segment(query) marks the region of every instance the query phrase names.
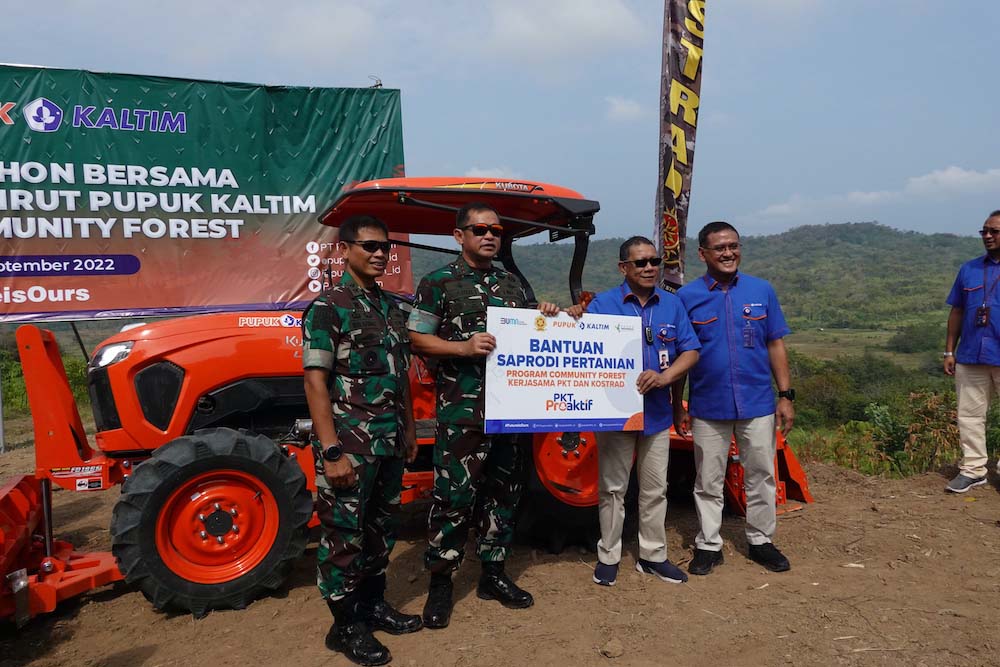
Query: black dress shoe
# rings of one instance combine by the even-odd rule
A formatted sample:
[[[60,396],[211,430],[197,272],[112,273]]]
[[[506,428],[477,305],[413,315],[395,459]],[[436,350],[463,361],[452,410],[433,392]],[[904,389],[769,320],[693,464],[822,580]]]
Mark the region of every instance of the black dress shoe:
[[[391,661],[391,654],[387,648],[373,636],[370,629],[363,622],[359,622],[343,625],[335,623],[331,627],[326,637],[325,644],[328,649],[342,653],[347,658],[358,665],[371,666],[384,665]]]
[[[790,570],[790,564],[787,558],[771,543],[767,543],[759,545],[749,545],[748,550],[748,554],[749,558],[771,571],[776,572],[782,572]]]
[[[423,627],[436,629],[448,627],[453,607],[453,585],[449,575],[432,575],[428,596],[422,613]]]
[[[396,635],[411,633],[419,630],[423,627],[420,616],[403,613],[395,609],[382,598],[368,601],[365,607],[365,621],[372,630],[381,630]]]
[[[705,550],[696,548],[694,556],[688,567],[688,573],[695,575],[708,575],[716,565],[721,565],[724,561],[723,555],[721,551],[717,551]]]
[[[497,600],[505,607],[517,609],[526,608],[532,606],[534,602],[532,595],[517,586],[504,572],[504,562],[484,562],[482,571],[477,590],[478,598],[486,600]]]

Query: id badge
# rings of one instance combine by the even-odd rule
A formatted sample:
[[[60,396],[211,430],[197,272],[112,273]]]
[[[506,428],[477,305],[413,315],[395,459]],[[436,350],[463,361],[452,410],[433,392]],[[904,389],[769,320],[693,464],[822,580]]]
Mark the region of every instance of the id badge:
[[[659,367],[661,371],[669,369],[670,364],[669,353],[667,349],[661,349],[658,354],[659,360]]]
[[[984,305],[977,308],[975,312],[975,326],[980,327],[985,327],[989,325],[990,311],[990,306]]]
[[[743,344],[745,348],[755,348],[754,339],[754,329],[751,323],[747,321],[743,329]]]

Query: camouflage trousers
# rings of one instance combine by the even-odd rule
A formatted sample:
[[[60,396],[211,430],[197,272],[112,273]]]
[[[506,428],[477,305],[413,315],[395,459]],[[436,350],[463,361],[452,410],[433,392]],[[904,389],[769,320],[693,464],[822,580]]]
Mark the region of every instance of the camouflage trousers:
[[[489,436],[476,428],[438,423],[434,451],[435,476],[432,505],[428,519],[429,546],[425,554],[425,566],[433,573],[452,573],[461,565],[470,526],[476,526],[477,552],[481,561],[502,561],[506,559],[513,538],[515,514],[523,486],[529,449],[519,445],[510,436]]]
[[[323,597],[332,601],[341,599],[356,590],[364,579],[385,573],[391,552],[395,544],[404,462],[401,457],[345,455],[355,469],[357,484],[349,489],[332,489],[324,475],[321,456],[316,451],[317,513],[321,528],[321,536],[317,554],[317,584]]]

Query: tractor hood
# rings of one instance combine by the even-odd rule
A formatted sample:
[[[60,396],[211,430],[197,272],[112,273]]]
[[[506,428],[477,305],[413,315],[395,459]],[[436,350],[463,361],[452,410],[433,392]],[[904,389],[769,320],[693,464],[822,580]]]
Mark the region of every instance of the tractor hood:
[[[118,333],[103,341],[99,347],[118,342],[163,340],[171,337],[211,332],[216,336],[224,336],[236,333],[251,334],[266,330],[271,333],[297,334],[301,332],[301,311],[241,311],[190,316],[151,322]]]

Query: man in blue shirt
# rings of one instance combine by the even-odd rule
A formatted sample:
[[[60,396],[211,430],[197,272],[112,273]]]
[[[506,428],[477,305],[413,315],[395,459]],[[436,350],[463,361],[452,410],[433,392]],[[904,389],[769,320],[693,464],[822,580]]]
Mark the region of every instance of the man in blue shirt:
[[[943,367],[946,374],[955,376],[958,405],[957,419],[963,456],[958,474],[946,487],[947,492],[962,493],[986,483],[987,450],[985,429],[987,412],[991,397],[1000,387],[1000,280],[1000,209],[989,214],[980,233],[987,253],[962,265],[947,300],[952,307],[948,318]]]
[[[665,522],[668,460],[672,419],[670,385],[697,361],[700,345],[683,308],[676,296],[656,287],[660,258],[652,242],[645,237],[633,236],[620,245],[619,269],[625,279],[621,285],[597,295],[586,307],[586,312],[595,314],[636,316],[641,318],[642,333],[643,369],[637,380],[637,391],[644,396],[643,432],[597,432],[599,476],[599,514],[601,535],[598,545],[598,562],[592,579],[599,585],[615,585],[622,549],[622,530],[625,516],[624,499],[628,487],[633,458],[637,465],[639,526],[639,558],[636,569],[670,583],[684,583],[688,576],[667,559]],[[566,312],[578,318],[584,309],[574,305]]]
[[[681,402],[684,380],[674,384],[674,421],[679,431],[687,428],[688,421],[693,435],[696,467],[695,502],[700,524],[695,553],[688,569],[691,574],[705,575],[723,561],[720,530],[723,505],[723,488],[731,440],[735,437],[744,471],[744,481],[747,499],[746,530],[749,558],[777,573],[791,568],[787,559],[772,543],[776,527],[774,459],[776,451],[775,419],[786,434],[794,422],[794,400],[783,337],[790,333],[773,289],[767,281],[738,272],[741,256],[740,234],[732,225],[722,221],[709,223],[699,233],[699,256],[706,265],[706,274],[681,288],[678,292],[702,345],[700,360],[690,371],[689,415]],[[776,406],[771,381],[772,375],[777,385],[779,398]]]

